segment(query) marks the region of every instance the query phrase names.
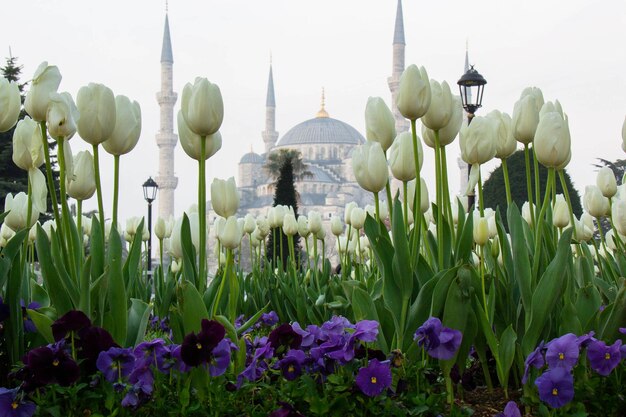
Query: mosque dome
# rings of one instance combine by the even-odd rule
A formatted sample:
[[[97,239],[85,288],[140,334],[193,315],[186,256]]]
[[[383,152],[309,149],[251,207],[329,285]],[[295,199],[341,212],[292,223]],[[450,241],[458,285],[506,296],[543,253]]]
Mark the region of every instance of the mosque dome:
[[[354,128],[346,123],[339,120],[328,117],[317,117],[312,119],[305,121],[291,128],[281,139],[276,146],[278,147],[311,144],[324,144],[331,143],[338,144],[359,145],[365,141],[362,135]]]
[[[243,156],[240,160],[240,164],[249,163],[258,164],[262,164],[265,162],[263,157],[260,155],[254,152],[250,152],[243,155]]]

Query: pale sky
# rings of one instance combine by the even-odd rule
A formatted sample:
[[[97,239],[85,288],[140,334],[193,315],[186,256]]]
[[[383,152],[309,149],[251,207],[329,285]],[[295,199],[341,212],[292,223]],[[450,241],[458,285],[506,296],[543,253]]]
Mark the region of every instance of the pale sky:
[[[387,77],[391,74],[393,30],[397,0],[205,0],[171,0],[168,8],[174,59],[174,90],[180,94],[174,112],[180,108],[180,95],[185,84],[200,75],[219,85],[224,99],[223,148],[207,163],[208,185],[214,177],[237,176],[237,162],[252,146],[256,152],[263,152],[261,132],[264,128],[266,90],[270,50],[273,57],[276,104],[276,128],[281,136],[296,124],[313,117],[319,108],[321,87],[326,90],[326,108],[330,116],[348,123],[364,134],[364,110],[368,96],[381,96],[390,104]],[[626,111],[626,4],[624,0],[427,1],[403,0],[407,64],[424,65],[432,79],[448,81],[457,93],[456,82],[463,73],[465,46],[468,39],[470,60],[487,80],[480,116],[496,109],[510,113],[523,88],[534,85],[542,89],[546,101],[558,99],[569,116],[572,139],[572,161],[568,168],[579,191],[596,180],[593,164],[597,158],[614,159],[623,158],[621,131]],[[63,76],[60,89],[75,96],[79,88],[91,82],[100,82],[140,103],[143,117],[141,140],[133,152],[121,158],[120,220],[148,213],[140,185],[158,172],[158,149],[155,142],[159,113],[155,95],[160,87],[160,59],[166,2],[154,0],[97,1],[71,0],[22,0],[5,3],[0,28],[0,45],[2,64],[10,49],[23,67],[22,82],[30,79],[41,61],[58,66]],[[175,168],[179,180],[175,205],[176,215],[197,201],[197,165],[177,145]],[[113,158],[102,152],[103,182],[106,214],[111,215]],[[451,189],[458,190],[458,172],[454,160],[459,153],[458,141],[449,146]],[[427,147],[423,174],[432,189],[434,174],[433,151]],[[74,153],[89,147],[77,135],[70,141]],[[85,211],[98,206],[95,197],[85,203]]]

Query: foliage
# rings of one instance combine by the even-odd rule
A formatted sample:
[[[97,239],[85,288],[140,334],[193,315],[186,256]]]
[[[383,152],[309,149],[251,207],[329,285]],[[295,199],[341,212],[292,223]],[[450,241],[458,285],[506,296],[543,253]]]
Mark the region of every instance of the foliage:
[[[524,154],[523,150],[519,150],[507,159],[507,163],[511,189],[512,199],[519,208],[528,200]],[[500,209],[501,214],[505,213],[507,205],[506,200],[504,178],[502,164],[491,172],[487,181],[484,182],[483,189],[484,203],[485,207],[490,207],[494,209]],[[565,172],[565,177],[571,200],[572,206],[575,216],[579,217],[582,213],[582,209],[579,192],[574,188],[569,175]],[[539,178],[541,193],[542,197],[545,191],[548,170],[539,164]],[[556,191],[557,194],[562,193],[562,189],[561,184],[557,182]],[[531,169],[531,184],[534,184],[534,170]],[[533,163],[533,156],[531,151],[530,159],[531,167]],[[504,223],[507,225],[507,219],[503,216]]]

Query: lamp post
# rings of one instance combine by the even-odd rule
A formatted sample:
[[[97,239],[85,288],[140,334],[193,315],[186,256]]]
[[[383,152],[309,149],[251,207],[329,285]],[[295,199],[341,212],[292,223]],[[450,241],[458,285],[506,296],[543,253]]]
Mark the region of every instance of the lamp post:
[[[482,106],[482,102],[484,86],[487,82],[483,76],[472,66],[471,66],[458,81],[459,89],[463,107],[467,113],[468,121],[468,127],[471,122],[477,109]],[[471,210],[475,203],[475,194],[473,190],[468,196],[468,212]],[[469,177],[471,168],[468,163],[468,179]]]
[[[148,241],[148,250],[147,269],[149,275],[151,271],[151,256],[152,252],[151,241],[151,233],[152,211],[152,202],[156,199],[156,195],[158,190],[158,185],[150,176],[149,179],[144,182],[142,186],[143,188],[144,199],[147,201],[148,205],[148,226],[147,224],[149,234]]]

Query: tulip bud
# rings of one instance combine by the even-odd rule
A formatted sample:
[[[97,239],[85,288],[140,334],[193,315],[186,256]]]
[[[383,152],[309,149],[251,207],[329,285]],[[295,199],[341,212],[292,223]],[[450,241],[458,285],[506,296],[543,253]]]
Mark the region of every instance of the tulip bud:
[[[600,168],[597,175],[596,182],[597,187],[600,189],[604,197],[611,198],[617,193],[617,184],[614,172],[607,166]]]
[[[0,247],[4,247],[9,240],[15,235],[15,231],[13,231],[4,221],[0,227],[0,240],[1,240],[6,244]]]
[[[359,146],[354,149],[352,159],[352,166],[355,177],[359,185],[364,189],[371,192],[376,193],[383,189],[387,183],[388,179],[388,170],[386,158],[382,148],[380,144],[376,142],[367,142]]]
[[[484,211],[484,216],[487,220],[488,228],[489,238],[492,239],[496,237],[498,233],[497,230],[496,218],[494,210],[490,208],[485,208]]]
[[[269,234],[270,230],[270,226],[268,220],[264,217],[259,217],[256,222],[257,226],[258,232],[260,239],[265,239]]]
[[[575,232],[573,237],[575,241],[582,242],[586,242],[590,240],[593,236],[594,227],[592,225],[591,229],[583,220],[581,215],[581,220],[575,220]]]
[[[496,157],[500,159],[505,159],[511,156],[517,149],[517,142],[513,136],[511,125],[511,117],[506,113],[502,113],[498,110],[494,110],[485,116],[493,121],[494,121],[496,132]]]
[[[388,203],[387,205],[385,201],[382,201],[379,208],[379,212],[380,220],[386,220],[389,218],[389,214]]]
[[[448,84],[445,80],[442,84],[435,80],[430,80],[431,100],[428,110],[421,119],[423,124],[428,128],[434,131],[444,128],[449,122],[453,113],[454,100]]]
[[[339,254],[345,254],[347,249],[348,243],[347,237],[345,236],[339,236],[336,241],[337,245],[337,250]]]
[[[220,216],[227,218],[234,215],[237,211],[239,207],[239,196],[234,178],[235,177],[231,177],[227,180],[223,180],[216,178],[213,181],[211,185],[211,202],[213,210]]]
[[[389,159],[389,163],[393,176],[400,181],[409,181],[416,178],[416,173],[413,146],[412,134],[409,132],[403,132],[398,135],[390,148]],[[421,169],[423,158],[421,142],[417,137],[418,161]]]
[[[539,110],[537,107],[535,99],[532,95],[526,95],[516,102],[514,107],[512,119],[512,127],[513,135],[517,141],[526,145],[533,142],[534,137],[539,121]]]
[[[316,238],[319,240],[324,240],[326,235],[326,231],[323,227],[321,228],[320,228],[316,234]]]
[[[451,114],[450,121],[444,127],[439,130],[439,146],[444,147],[452,143],[460,131],[464,118],[464,111],[461,98],[458,96],[453,96],[453,100],[451,106]],[[435,148],[435,132],[424,125],[422,125],[422,136],[425,144],[431,148]]]
[[[181,111],[185,121],[191,131],[200,136],[210,136],[217,132],[222,124],[224,113],[222,96],[219,87],[215,84],[210,83],[206,78],[197,77],[193,84],[187,83],[183,90],[181,104]]]
[[[244,221],[243,231],[247,234],[253,233],[256,228],[256,220],[252,214],[249,213],[245,215]]]
[[[192,158],[199,161],[201,158],[201,136],[191,131],[185,121],[181,109],[177,116],[178,133],[181,145],[186,154]],[[205,159],[208,159],[221,149],[222,143],[222,137],[219,131],[211,135],[205,137]]]
[[[555,201],[554,205],[553,214],[553,225],[558,228],[563,228],[568,226],[570,222],[570,218],[569,207],[562,194],[558,194]]]
[[[366,140],[379,142],[385,152],[391,147],[395,137],[396,137],[395,122],[394,116],[382,98],[378,97],[369,97],[365,110]]]
[[[123,155],[128,153],[134,149],[140,137],[142,125],[141,111],[139,103],[136,101],[131,102],[129,98],[122,95],[115,96],[116,117],[114,129],[109,138],[102,143],[104,149],[111,155]]]
[[[115,97],[111,89],[101,84],[91,83],[87,86],[81,87],[78,93],[76,103],[81,116],[77,124],[78,132],[81,138],[92,145],[97,145],[109,139],[115,127],[116,115]]]
[[[56,66],[48,66],[48,63],[45,61],[40,64],[35,73],[32,80],[30,90],[25,97],[24,107],[26,111],[34,121],[38,122],[45,121],[51,93],[56,93],[61,81],[61,74]]]
[[[472,123],[462,128],[460,134],[460,141],[461,155],[463,160],[470,165],[486,163],[494,157],[496,153],[496,127],[492,119],[478,116],[473,118]]]
[[[334,215],[331,217],[330,224],[332,234],[336,236],[340,236],[343,232],[343,228],[344,228],[341,220],[340,217]]]
[[[298,232],[298,223],[295,217],[292,213],[288,212],[287,212],[284,217],[283,222],[283,232],[288,236],[295,236]]]
[[[47,221],[43,223],[42,228],[48,239],[51,239],[52,234],[52,230],[56,230],[56,224],[54,220],[47,220]]]
[[[20,168],[27,171],[33,168],[37,168],[43,164],[44,160],[43,144],[41,138],[41,132],[37,122],[33,121],[30,117],[27,116],[18,122],[13,135],[13,149],[12,158],[14,163]]]
[[[363,228],[364,224],[367,214],[365,210],[359,207],[356,207],[352,210],[351,215],[351,226],[357,230],[359,230]]]
[[[308,225],[309,229],[312,234],[317,234],[322,228],[323,230],[322,223],[322,219],[320,213],[316,211],[310,211],[308,215]]]
[[[583,198],[583,203],[585,210],[592,216],[597,218],[602,217],[609,214],[609,202],[608,198],[604,197],[601,191],[597,186],[592,185],[590,186],[586,186],[585,191]]]
[[[21,105],[21,98],[19,88],[17,83],[13,81],[9,82],[6,78],[0,76],[0,132],[5,132],[11,129],[17,122],[19,116]]]
[[[173,259],[170,265],[171,272],[175,274],[176,274],[179,272],[180,272],[182,265],[182,261],[180,262],[175,259]]]
[[[539,111],[541,110],[544,104],[544,98],[541,90],[537,87],[526,87],[522,92],[520,97],[522,98],[525,96],[532,96],[534,99],[536,110]],[[558,105],[558,100],[557,103]]]
[[[522,206],[522,213],[521,213],[523,218],[527,223],[528,224],[532,226],[534,224],[534,220],[531,216],[530,208],[530,204],[527,200]],[[535,208],[534,204],[533,203],[533,208]]]
[[[401,114],[406,118],[410,120],[416,120],[423,116],[428,110],[431,100],[431,89],[428,75],[423,66],[419,68],[413,64],[405,69],[400,78],[398,92],[396,99],[396,104]]]
[[[488,222],[487,218],[480,216],[476,211],[474,214],[473,231],[473,235],[474,241],[477,245],[482,246],[488,242],[489,238],[489,231]]]
[[[424,179],[420,178],[421,185],[420,186],[420,191],[421,195],[420,202],[420,212],[423,214],[429,210],[430,206],[428,190],[427,185]],[[409,199],[407,202],[411,212],[415,211],[414,210],[415,186],[416,184],[415,179],[407,183],[407,195],[405,198]]]
[[[301,215],[299,216],[298,217],[298,231],[299,235],[306,239],[311,232],[310,231],[308,224],[308,220],[306,216],[302,215]]]
[[[92,219],[83,215],[82,214],[82,219],[81,223],[82,233],[87,236],[90,236],[91,234]]]
[[[64,92],[60,94],[51,93],[49,105],[47,111],[47,126],[50,136],[57,140],[68,140],[72,138],[76,132],[80,114],[72,97],[69,93]]]
[[[230,249],[236,249],[239,245],[241,241],[241,233],[237,224],[237,220],[235,216],[230,216],[226,221],[224,226],[220,232],[218,236],[219,240],[223,247]],[[297,224],[296,229],[297,231]]]
[[[160,240],[166,238],[166,223],[165,219],[159,216],[156,221],[155,224],[155,236]]]
[[[544,114],[537,127],[533,144],[537,160],[546,167],[557,168],[562,166],[567,161],[570,154],[571,141],[567,117],[563,117],[557,112],[550,112]]]
[[[605,237],[606,244],[608,248],[612,251],[616,251],[617,249],[617,245],[615,240],[614,231],[615,230],[611,229],[610,230],[606,232]]]
[[[95,173],[93,165],[93,157],[89,151],[82,151],[73,157],[73,172],[67,176],[66,182],[67,184],[67,194],[71,197],[77,200],[86,200],[92,197],[96,190]]]
[[[29,228],[33,226],[41,215],[33,203],[30,221],[27,224],[28,195],[23,192],[20,192],[14,196],[10,193],[7,194],[5,200],[5,212],[9,211],[4,220],[4,222],[10,229],[17,231],[27,227]]]

